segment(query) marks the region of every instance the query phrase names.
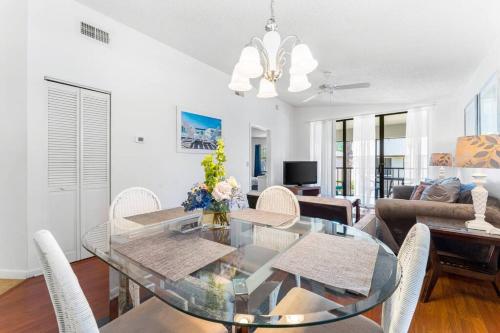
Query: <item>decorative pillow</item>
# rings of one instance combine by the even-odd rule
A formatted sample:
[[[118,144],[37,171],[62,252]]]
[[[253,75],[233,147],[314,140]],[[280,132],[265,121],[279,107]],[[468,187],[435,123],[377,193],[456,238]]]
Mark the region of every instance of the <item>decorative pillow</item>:
[[[421,200],[432,201],[445,202],[452,203],[457,201],[460,188],[460,180],[457,178],[448,178],[442,180],[438,183],[435,183],[426,188],[422,193]]]
[[[441,184],[453,182],[454,183],[458,182],[460,185],[460,179],[456,177],[448,177],[446,178],[434,180],[436,181],[433,183]]]
[[[428,184],[422,183],[416,187],[410,198],[410,200],[420,200],[423,192],[425,192],[423,191],[431,185]]]
[[[472,183],[468,183],[464,184],[461,184],[460,187],[460,193],[473,190],[476,186],[476,184]]]

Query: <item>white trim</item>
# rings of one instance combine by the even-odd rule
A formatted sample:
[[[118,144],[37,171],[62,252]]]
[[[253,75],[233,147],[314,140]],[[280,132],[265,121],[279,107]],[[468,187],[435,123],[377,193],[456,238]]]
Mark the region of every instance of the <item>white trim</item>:
[[[0,269],[0,279],[23,279],[27,278],[28,272],[29,271],[21,270],[16,270],[4,269]]]
[[[87,86],[72,82],[51,77],[45,75],[44,80],[51,82],[57,83],[78,88],[97,92],[106,94],[111,95],[111,91],[109,91],[93,87]]]
[[[16,270],[4,269],[0,269],[0,279],[25,279],[43,274],[41,268],[35,268],[37,269],[25,270]]]
[[[252,181],[253,175],[252,170],[253,166],[251,164],[254,158],[252,151],[252,129],[254,128],[266,132],[266,159],[267,163],[266,167],[267,167],[266,173],[267,183],[267,187],[274,185],[272,177],[273,170],[272,155],[272,150],[271,148],[272,144],[271,139],[272,141],[272,134],[271,129],[249,122],[249,140],[248,144],[249,150],[248,154],[249,158],[247,162],[249,181],[248,187],[251,192],[252,188]]]

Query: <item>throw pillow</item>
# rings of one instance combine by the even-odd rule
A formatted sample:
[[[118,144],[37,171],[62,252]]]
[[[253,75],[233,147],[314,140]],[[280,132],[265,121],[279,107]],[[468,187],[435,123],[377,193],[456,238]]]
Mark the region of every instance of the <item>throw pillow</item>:
[[[432,201],[445,202],[452,203],[457,201],[460,188],[460,182],[458,178],[448,178],[443,180],[439,183],[435,183],[426,188],[422,193],[421,200]]]
[[[460,188],[460,192],[464,192],[473,190],[475,188],[476,184],[472,183],[467,183],[465,184],[461,184]]]
[[[422,183],[416,187],[410,198],[410,200],[420,200],[422,195],[422,194],[426,188],[430,186],[431,185],[427,184]]]

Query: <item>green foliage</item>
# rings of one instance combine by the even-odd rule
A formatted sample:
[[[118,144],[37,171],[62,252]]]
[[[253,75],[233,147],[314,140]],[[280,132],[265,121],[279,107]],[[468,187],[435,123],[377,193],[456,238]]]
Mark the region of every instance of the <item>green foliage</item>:
[[[222,180],[225,176],[224,162],[226,162],[226,158],[224,150],[224,143],[222,139],[217,140],[217,147],[216,151],[212,154],[206,155],[202,161],[201,165],[203,166],[205,174],[205,183],[209,192],[211,193],[216,184]]]

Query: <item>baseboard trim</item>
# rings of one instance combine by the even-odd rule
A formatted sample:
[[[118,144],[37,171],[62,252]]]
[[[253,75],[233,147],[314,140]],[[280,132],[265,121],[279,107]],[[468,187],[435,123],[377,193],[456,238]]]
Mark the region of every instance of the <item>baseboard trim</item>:
[[[4,269],[0,269],[0,279],[23,279],[27,278],[27,271],[23,270],[14,270]]]
[[[43,274],[42,269],[40,268],[35,268],[37,269],[25,270],[16,270],[4,269],[0,269],[0,279],[25,279],[29,278]]]

